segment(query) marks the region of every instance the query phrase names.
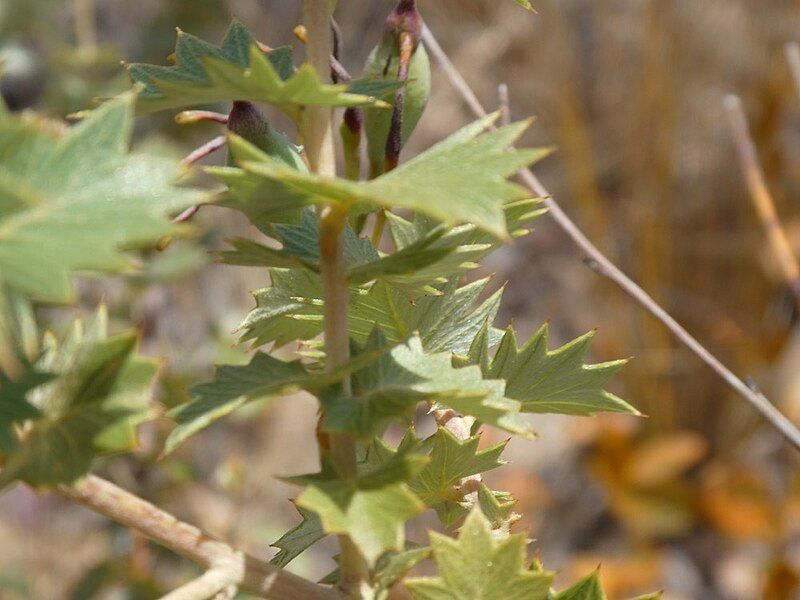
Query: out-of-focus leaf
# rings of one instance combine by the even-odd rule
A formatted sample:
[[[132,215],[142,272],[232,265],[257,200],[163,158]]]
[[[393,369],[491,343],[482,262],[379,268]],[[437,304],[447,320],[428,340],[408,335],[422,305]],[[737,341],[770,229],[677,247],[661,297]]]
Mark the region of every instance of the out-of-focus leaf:
[[[76,321],[66,339],[60,345],[50,336],[44,355],[36,367],[55,376],[51,381],[35,389],[29,400],[40,412],[28,420],[20,444],[7,456],[0,478],[0,488],[18,478],[34,486],[48,486],[71,482],[88,472],[94,458],[101,454],[133,449],[136,444],[135,426],[152,415],[149,405],[150,390],[156,370],[154,362],[136,355],[136,335],[128,332],[107,338],[105,312],[101,309],[94,324],[85,333],[80,322]]]
[[[168,67],[136,63],[127,66],[133,82],[141,83],[144,87],[138,106],[139,111],[147,112],[192,105],[238,100],[269,103],[283,110],[295,119],[299,119],[303,105],[352,106],[376,104],[376,98],[396,88],[395,82],[371,82],[370,86],[354,83],[350,88],[370,92],[369,96],[359,93],[351,93],[348,85],[324,85],[312,67],[306,64],[293,72],[291,48],[283,47],[265,53],[260,50],[251,36],[240,22],[234,21],[229,28],[220,47],[216,47],[192,35],[179,31],[175,50],[176,64]]]
[[[0,290],[12,290],[38,301],[65,302],[72,298],[71,274],[76,271],[118,272],[130,267],[132,263],[120,251],[123,247],[150,244],[177,230],[167,217],[170,212],[201,201],[198,192],[172,185],[179,171],[177,162],[147,154],[127,154],[131,131],[134,94],[128,93],[91,112],[83,122],[71,128],[61,137],[32,121],[11,116],[0,118],[0,284]]]
[[[40,416],[40,411],[26,399],[28,393],[51,379],[51,374],[39,372],[34,368],[26,368],[24,373],[12,381],[0,371],[0,452],[8,452],[14,449],[17,444],[12,431],[13,424]]]

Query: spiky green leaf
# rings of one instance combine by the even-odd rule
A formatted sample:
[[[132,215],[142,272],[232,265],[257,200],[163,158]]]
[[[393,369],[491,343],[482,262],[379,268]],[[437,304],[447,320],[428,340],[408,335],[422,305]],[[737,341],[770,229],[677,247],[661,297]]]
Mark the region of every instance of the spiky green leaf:
[[[404,582],[415,600],[546,600],[552,575],[546,572],[535,572],[525,568],[525,535],[513,535],[499,538],[492,535],[490,523],[477,507],[470,514],[460,532],[458,539],[453,539],[434,532],[430,533],[433,556],[438,569],[438,577],[407,578]]]
[[[248,193],[257,188],[259,179],[269,183],[274,193],[273,202],[282,205],[320,203],[330,203],[350,207],[359,204],[388,208],[404,208],[428,215],[448,224],[471,223],[501,238],[507,237],[503,205],[529,196],[525,189],[505,180],[508,176],[545,155],[547,150],[517,150],[509,148],[527,127],[527,122],[517,123],[489,132],[484,131],[493,122],[493,116],[466,127],[394,170],[367,182],[328,178],[298,171],[275,159],[245,160],[239,162],[240,170],[212,168],[208,170],[233,187]]]
[[[464,493],[456,488],[461,479],[497,468],[504,463],[499,458],[506,444],[500,443],[481,450],[478,449],[480,437],[474,436],[462,441],[458,439],[448,430],[440,427],[430,441],[430,461],[414,480],[410,484],[412,490],[430,507],[440,512],[447,505],[463,501]],[[449,519],[442,519],[445,525],[450,525]]]
[[[313,544],[326,536],[325,532],[317,514],[299,506],[295,505],[302,518],[301,522],[276,541],[270,546],[279,548],[279,552],[274,556],[270,562],[279,567],[283,568]]]
[[[376,98],[396,88],[395,82],[361,82],[348,85],[325,85],[308,63],[293,71],[291,51],[288,47],[275,49],[265,54],[240,22],[234,21],[229,28],[221,45],[216,47],[190,34],[178,31],[175,54],[176,64],[168,67],[136,63],[127,66],[132,80],[145,86],[137,108],[141,113],[193,105],[238,100],[265,102],[278,107],[294,118],[299,118],[303,105],[352,106],[375,104]]]
[[[547,350],[548,327],[544,324],[522,347],[518,347],[514,330],[508,327],[493,358],[489,360],[489,342],[486,335],[479,335],[470,347],[467,363],[472,364],[482,364],[486,377],[506,380],[506,395],[521,402],[523,412],[554,413],[577,415],[592,415],[599,412],[615,412],[639,414],[637,410],[620,398],[604,389],[604,385],[627,361],[620,360],[596,364],[585,364],[584,359],[593,335],[589,333],[555,350]]]
[[[423,345],[428,352],[448,351],[465,354],[484,323],[493,321],[499,306],[502,290],[497,291],[475,307],[477,300],[489,281],[484,279],[459,287],[455,278],[435,293],[415,300],[393,286],[379,280],[367,289],[355,288],[351,290],[348,318],[349,335],[359,344],[364,344],[376,325],[391,343],[403,342],[416,331],[420,332]],[[255,292],[256,307],[246,318],[241,327],[245,332],[242,340],[252,340],[256,346],[272,342],[279,346],[296,339],[311,339],[322,332],[323,303],[321,285],[318,277],[309,271],[276,268],[270,270],[271,286]],[[492,327],[488,333],[493,344],[499,339],[499,333]]]
[[[519,414],[517,403],[504,397],[502,381],[483,379],[479,368],[473,367],[458,369],[452,368],[450,353],[426,354],[419,336],[412,336],[407,342],[396,346],[366,367],[353,373],[353,397],[344,397],[338,389],[322,395],[321,399],[325,407],[322,427],[336,431],[349,431],[366,440],[381,432],[389,420],[408,414],[417,403],[424,401],[447,406],[460,413],[471,415],[484,422],[526,437],[534,436],[529,426]],[[386,341],[377,330],[370,338],[366,349],[385,347]]]
[[[401,551],[404,547],[404,523],[424,509],[424,505],[408,488],[403,482],[414,475],[425,463],[425,459],[410,453],[399,454],[382,466],[364,465],[355,482],[343,481],[331,466],[323,464],[323,470],[318,474],[290,480],[307,486],[297,499],[297,505],[317,514],[326,534],[348,535],[371,566],[386,551]]]

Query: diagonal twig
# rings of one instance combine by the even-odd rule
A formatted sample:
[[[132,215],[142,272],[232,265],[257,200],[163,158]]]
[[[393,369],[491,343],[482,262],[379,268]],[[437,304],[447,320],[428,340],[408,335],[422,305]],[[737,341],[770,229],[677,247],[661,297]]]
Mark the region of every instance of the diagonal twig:
[[[106,480],[92,474],[74,484],[58,486],[58,490],[62,495],[138,532],[167,548],[207,569],[210,573],[176,590],[177,598],[191,598],[182,591],[195,592],[208,589],[222,583],[211,595],[224,591],[229,587],[234,586],[259,597],[289,600],[300,598],[311,600],[338,600],[343,597],[336,591],[319,585],[240,552],[223,542],[215,539],[196,527],[179,520],[165,511]]]
[[[614,282],[643,308],[665,326],[674,336],[697,356],[734,390],[757,410],[795,449],[800,450],[800,431],[762,394],[745,383],[709,351],[648,294],[623,272],[594,245],[564,211],[531,170],[520,170],[519,177],[534,193],[543,198],[549,214],[572,241],[586,256],[586,264],[599,274]],[[442,71],[476,116],[481,117],[487,114],[474,92],[444,51],[428,27],[423,26],[422,39],[431,55],[435,59]]]
[[[739,153],[740,161],[751,199],[766,235],[768,242],[800,309],[800,267],[782,225],[766,182],[750,132],[746,116],[740,98],[734,95],[730,95],[725,98],[725,105],[734,139]]]

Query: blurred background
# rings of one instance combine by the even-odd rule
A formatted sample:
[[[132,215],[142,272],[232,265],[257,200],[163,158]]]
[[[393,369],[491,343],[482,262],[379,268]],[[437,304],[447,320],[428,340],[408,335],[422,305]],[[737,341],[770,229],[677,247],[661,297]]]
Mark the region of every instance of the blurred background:
[[[514,117],[537,116],[526,143],[557,147],[536,171],[563,206],[604,251],[737,373],[748,376],[800,425],[800,347],[794,304],[749,199],[721,103],[726,93],[741,94],[768,182],[789,238],[800,256],[800,104],[783,51],[787,42],[800,39],[800,1],[789,0],[538,0],[536,16],[498,0],[419,0],[430,27],[487,107],[497,106],[497,85],[508,82]],[[592,361],[634,356],[612,388],[649,416],[645,419],[533,417],[540,441],[511,442],[508,466],[488,476],[494,485],[514,492],[524,517],[516,529],[528,532],[545,565],[566,581],[602,565],[601,573],[611,600],[663,588],[667,599],[800,599],[800,483],[797,458],[753,412],[660,325],[611,284],[584,267],[581,255],[546,215],[535,223],[535,232],[492,256],[476,275],[497,274],[489,292],[508,281],[499,327],[511,321],[525,336],[549,319],[556,344],[597,327]],[[0,90],[10,107],[61,118],[129,86],[119,60],[165,63],[174,46],[175,26],[217,43],[233,14],[269,46],[295,42],[290,32],[301,19],[297,0],[71,0],[0,0]],[[271,557],[270,544],[299,520],[288,499],[295,491],[273,476],[305,472],[316,467],[314,400],[297,395],[263,410],[257,406],[207,430],[166,460],[156,460],[169,425],[166,420],[144,427],[141,452],[102,464],[104,475],[259,556]],[[88,311],[104,298],[120,328],[132,323],[144,332],[144,350],[165,360],[158,400],[167,407],[184,400],[187,385],[210,374],[213,362],[244,362],[247,348],[236,346],[233,330],[253,304],[249,292],[266,284],[259,270],[213,265],[207,253],[249,227],[232,213],[209,207],[198,214],[196,235],[153,255],[139,274],[81,283],[81,309]],[[155,598],[192,574],[194,567],[79,508],[19,486],[0,497],[0,599]],[[336,13],[344,35],[342,62],[355,74],[380,35],[391,0],[347,0]],[[407,152],[427,147],[472,118],[445,79],[435,76],[432,100]],[[218,133],[211,125],[180,127],[165,113],[138,121],[137,144],[156,144],[180,156]],[[321,543],[289,567],[307,577],[321,577],[331,570],[334,545]],[[41,314],[57,331],[77,310],[52,308]],[[485,443],[502,437],[487,431]]]

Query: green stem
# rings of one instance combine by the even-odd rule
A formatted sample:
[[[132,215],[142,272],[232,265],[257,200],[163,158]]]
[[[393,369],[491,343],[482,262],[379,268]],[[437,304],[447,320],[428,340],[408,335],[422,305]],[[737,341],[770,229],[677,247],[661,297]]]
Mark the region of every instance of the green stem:
[[[344,270],[341,237],[347,218],[347,211],[331,204],[319,211],[319,233],[320,265],[324,302],[324,330],[327,370],[333,370],[349,361],[349,337],[347,324],[348,286]],[[329,58],[333,49],[333,38],[331,26],[332,13],[335,3],[330,0],[302,0],[304,24],[306,28],[308,61],[325,82],[330,76]],[[308,106],[304,112],[303,135],[306,151],[312,171],[330,178],[336,176],[332,115],[330,107]],[[348,536],[342,534],[339,538],[340,548],[340,587],[350,598],[362,598],[362,586],[368,581],[368,567],[357,547]],[[351,434],[331,434],[323,437],[321,452],[327,451],[344,478],[354,482],[356,478],[356,442]],[[341,393],[348,397],[351,393],[350,382],[347,377],[341,384]]]

